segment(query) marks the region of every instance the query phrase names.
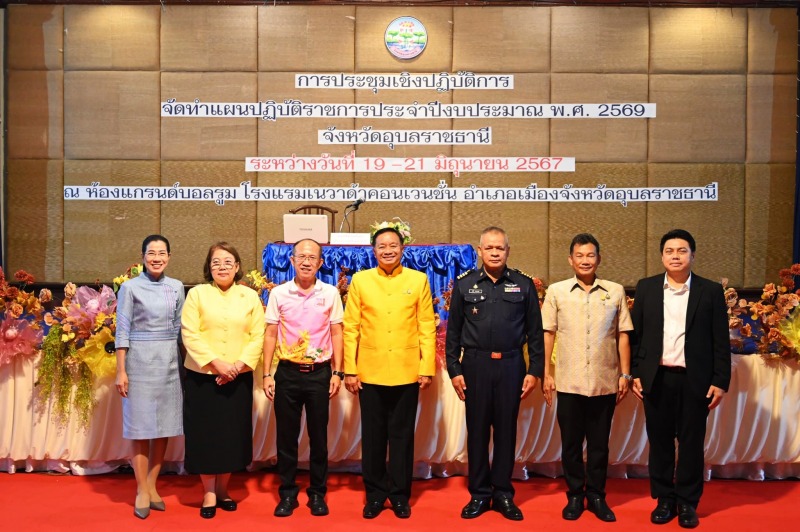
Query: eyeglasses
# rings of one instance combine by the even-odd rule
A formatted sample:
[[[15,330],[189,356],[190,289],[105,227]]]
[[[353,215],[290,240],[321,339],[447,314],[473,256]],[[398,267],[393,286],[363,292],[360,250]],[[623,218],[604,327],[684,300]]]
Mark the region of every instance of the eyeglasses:
[[[317,261],[320,257],[319,257],[312,255],[293,255],[294,259],[299,263],[301,264],[306,262],[307,261],[311,263],[313,263]]]
[[[226,261],[222,262],[216,260],[211,262],[210,267],[212,269],[233,269],[237,263],[233,261]]]
[[[145,253],[145,257],[149,259],[153,259],[158,258],[163,259],[168,257],[169,253],[165,251],[156,252],[152,251],[149,251]]]

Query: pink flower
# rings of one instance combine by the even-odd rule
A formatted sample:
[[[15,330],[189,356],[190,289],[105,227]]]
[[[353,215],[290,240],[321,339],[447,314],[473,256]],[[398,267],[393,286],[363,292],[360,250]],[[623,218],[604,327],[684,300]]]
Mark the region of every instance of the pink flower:
[[[102,312],[107,315],[115,312],[116,306],[116,297],[113,291],[110,287],[104,285],[99,292],[88,286],[83,286],[77,289],[73,303],[77,303],[82,311],[89,315],[93,323],[98,313]]]
[[[10,363],[15,356],[33,356],[37,351],[37,346],[41,343],[42,333],[41,329],[34,329],[28,321],[16,319],[8,316],[0,323],[0,366]]]

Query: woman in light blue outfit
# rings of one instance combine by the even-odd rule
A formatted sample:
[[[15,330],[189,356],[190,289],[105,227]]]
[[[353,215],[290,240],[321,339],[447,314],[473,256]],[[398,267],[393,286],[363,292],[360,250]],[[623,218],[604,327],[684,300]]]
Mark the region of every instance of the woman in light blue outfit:
[[[164,275],[170,256],[169,240],[160,235],[149,235],[142,243],[144,271],[138,276],[122,284],[117,296],[117,326],[115,339],[117,362],[116,387],[123,399],[123,437],[134,441],[134,453],[131,461],[137,484],[137,492],[133,514],[140,519],[147,518],[151,510],[165,511],[165,504],[156,489],[156,481],[164,459],[168,437],[183,435],[182,391],[179,370],[181,358],[179,350],[180,319],[185,296],[183,283]]]

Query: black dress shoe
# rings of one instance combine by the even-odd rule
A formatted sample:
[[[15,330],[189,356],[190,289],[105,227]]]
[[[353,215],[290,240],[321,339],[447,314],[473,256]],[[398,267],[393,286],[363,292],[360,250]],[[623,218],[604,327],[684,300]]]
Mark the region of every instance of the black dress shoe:
[[[604,498],[600,497],[588,497],[587,508],[590,512],[595,514],[598,519],[605,522],[615,522],[616,518],[614,513],[607,504]]]
[[[396,517],[405,519],[410,517],[411,513],[411,509],[408,502],[400,501],[393,501],[392,504],[392,509]]]
[[[510,498],[496,498],[492,504],[492,509],[502,514],[507,519],[517,521],[523,520],[523,515],[521,511]]]
[[[679,526],[683,528],[696,528],[699,524],[699,520],[694,507],[688,504],[680,504],[678,507],[678,516]]]
[[[477,517],[489,510],[491,505],[490,499],[473,499],[462,509],[461,517],[465,519],[472,519]]]
[[[292,515],[294,509],[299,506],[297,499],[293,497],[283,497],[275,509],[274,516],[279,517],[287,517]]]
[[[665,524],[669,522],[677,516],[676,504],[672,501],[662,500],[658,502],[656,508],[651,513],[651,522],[655,524]]]
[[[317,494],[309,495],[309,499],[307,505],[310,509],[311,515],[316,516],[324,516],[329,514],[329,509],[323,497]]]
[[[584,510],[584,496],[568,495],[568,502],[562,511],[562,517],[566,520],[577,520],[582,514]]]
[[[232,512],[237,510],[237,502],[231,499],[225,500],[218,500],[216,506],[216,507],[228,512]]]
[[[369,502],[364,506],[363,513],[363,517],[366,519],[372,519],[376,517],[381,513],[384,508],[384,502],[374,502]]]
[[[215,517],[216,513],[216,506],[201,506],[200,512],[200,516],[205,519],[210,519]]]

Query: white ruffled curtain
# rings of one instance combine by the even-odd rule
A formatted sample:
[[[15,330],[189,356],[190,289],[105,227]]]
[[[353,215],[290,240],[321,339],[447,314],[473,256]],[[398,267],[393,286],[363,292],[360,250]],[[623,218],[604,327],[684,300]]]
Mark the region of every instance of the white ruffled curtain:
[[[766,362],[759,356],[734,355],[731,387],[721,405],[709,417],[706,444],[707,477],[754,479],[800,477],[800,366],[794,362]],[[111,377],[98,382],[96,392],[97,404],[90,427],[84,432],[74,418],[63,430],[50,421],[49,402],[42,403],[34,397],[35,363],[31,360],[18,359],[0,368],[0,468],[8,472],[49,470],[79,474],[104,473],[129,462],[132,445],[121,437],[121,405]],[[464,404],[457,399],[445,372],[439,372],[431,388],[421,393],[415,442],[416,476],[420,478],[465,474],[467,458]],[[518,423],[516,478],[523,479],[532,474],[554,477],[560,475],[560,439],[554,408],[547,408],[538,389],[522,403]],[[647,475],[647,445],[643,410],[638,400],[630,395],[618,406],[614,418],[610,443],[609,474],[614,477],[642,477]],[[332,402],[329,426],[329,456],[332,470],[360,471],[360,413],[357,399],[343,389]],[[272,405],[258,387],[254,392],[254,454],[253,469],[275,464],[276,454]],[[183,438],[173,438],[168,445],[165,470],[182,472]],[[301,462],[308,460],[308,439],[304,432],[299,449]],[[254,381],[260,383],[260,373]]]

